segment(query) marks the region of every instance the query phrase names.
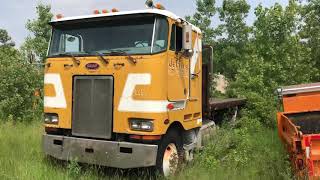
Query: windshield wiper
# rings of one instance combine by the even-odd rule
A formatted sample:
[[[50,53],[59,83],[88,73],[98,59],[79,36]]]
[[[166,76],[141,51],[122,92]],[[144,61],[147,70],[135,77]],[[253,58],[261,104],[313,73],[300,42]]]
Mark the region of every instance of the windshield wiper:
[[[98,56],[99,56],[102,61],[106,64],[109,64],[109,60],[104,57],[104,55],[106,54],[102,53],[95,51],[96,52],[91,52],[87,54]]]
[[[138,61],[125,51],[121,50],[113,50],[107,53],[102,53],[105,55],[109,55],[113,56],[124,55],[128,57],[126,58],[134,64],[138,63],[136,62]]]
[[[74,63],[75,63],[79,66],[81,62],[79,62],[81,61],[77,59],[74,55],[74,54],[67,52],[63,53],[61,53],[54,55],[56,56],[63,57],[63,56],[67,57],[71,57]]]

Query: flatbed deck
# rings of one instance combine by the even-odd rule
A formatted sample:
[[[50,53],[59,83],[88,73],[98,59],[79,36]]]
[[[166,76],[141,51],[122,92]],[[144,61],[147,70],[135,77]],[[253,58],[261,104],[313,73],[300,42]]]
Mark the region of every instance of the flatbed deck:
[[[220,110],[235,107],[241,106],[245,104],[246,103],[246,99],[242,98],[233,98],[225,99],[215,98],[211,98],[209,101],[209,105],[211,110]]]

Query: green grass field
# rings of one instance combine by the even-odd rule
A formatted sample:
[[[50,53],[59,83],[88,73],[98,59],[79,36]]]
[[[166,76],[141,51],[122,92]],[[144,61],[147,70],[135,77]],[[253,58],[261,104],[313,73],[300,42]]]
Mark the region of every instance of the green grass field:
[[[171,179],[289,179],[291,178],[289,165],[285,154],[275,131],[264,128],[254,129],[224,127],[219,129],[216,134],[212,139],[210,145],[205,148],[202,152],[198,152],[194,161],[185,165],[181,170],[179,174]],[[0,126],[0,179],[24,179],[28,180],[63,179],[149,179],[150,169],[146,170],[129,170],[125,171],[113,169],[103,168],[87,165],[79,165],[75,162],[68,163],[54,160],[44,156],[41,149],[41,135],[43,131],[41,123],[37,122],[29,123],[31,124],[6,122]]]
[[[77,175],[78,171],[80,171],[79,166],[75,166],[69,165],[65,163],[57,162],[45,157],[41,149],[41,136],[43,129],[41,123],[33,123],[26,125],[27,124],[18,123],[14,125],[9,122],[0,126],[0,179],[37,179],[41,180],[46,179],[75,179]],[[81,173],[81,179],[98,179],[99,177],[97,170],[88,169]]]

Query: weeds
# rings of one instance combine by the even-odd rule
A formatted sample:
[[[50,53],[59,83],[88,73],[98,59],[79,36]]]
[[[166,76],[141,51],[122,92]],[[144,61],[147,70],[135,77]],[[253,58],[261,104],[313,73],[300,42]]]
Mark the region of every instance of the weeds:
[[[291,175],[289,163],[278,139],[276,131],[268,129],[261,125],[257,121],[247,118],[243,118],[233,125],[222,125],[211,139],[209,145],[202,151],[195,155],[195,160],[189,163],[184,165],[179,174],[170,179],[290,179]],[[8,121],[0,126],[0,179],[23,179],[42,180],[61,179],[65,180],[80,179],[149,179],[154,178],[159,179],[159,176],[153,176],[153,168],[124,170],[109,168],[83,164],[78,164],[75,159],[69,162],[59,161],[45,156],[41,149],[41,135],[43,131],[41,123],[37,122],[32,122],[29,124],[12,121]]]
[[[68,169],[68,175],[71,177],[75,178],[79,177],[79,176],[81,172],[81,168],[79,164],[78,163],[77,159],[72,159],[69,163],[67,167]]]
[[[203,151],[198,153],[194,162],[186,167],[179,175],[177,179],[248,179],[291,179],[292,176],[288,159],[278,138],[276,130],[269,129],[263,126],[257,121],[243,117],[235,125],[225,124],[221,129],[220,127],[211,139],[211,142],[205,147]]]

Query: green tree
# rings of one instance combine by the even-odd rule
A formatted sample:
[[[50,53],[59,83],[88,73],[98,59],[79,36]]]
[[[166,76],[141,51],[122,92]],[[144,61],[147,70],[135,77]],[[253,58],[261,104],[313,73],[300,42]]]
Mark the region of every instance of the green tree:
[[[247,43],[250,30],[245,21],[245,19],[248,15],[250,9],[250,5],[245,1],[247,0],[224,0],[221,8],[219,8],[219,16],[222,23],[220,26],[223,28],[223,32],[226,33],[226,39],[228,42],[235,43]]]
[[[311,60],[316,63],[315,66],[318,69],[320,69],[320,50],[319,52],[320,46],[320,0],[310,0],[306,5],[302,6],[301,10],[301,14],[302,20],[303,21],[300,33],[301,36],[306,43],[307,47],[311,49],[310,55]],[[316,81],[320,81],[320,73],[319,71],[315,74],[314,75],[313,80]]]
[[[8,33],[5,29],[0,29],[0,45],[3,46],[13,46],[11,47],[15,46],[15,44],[12,40]]]
[[[187,16],[186,19],[193,24],[201,29],[203,34],[203,43],[206,44],[213,44],[214,39],[218,33],[218,31],[215,31],[214,28],[211,27],[211,19],[216,13],[215,0],[197,0],[196,2],[197,6],[197,10],[195,14],[192,16]]]
[[[10,116],[16,119],[20,119],[23,117],[31,117],[34,113],[34,109],[32,109],[34,100],[33,93],[36,88],[40,86],[42,81],[39,75],[39,71],[30,64],[23,60],[22,56],[17,49],[16,49],[11,45],[0,45],[0,110],[0,119],[5,119]],[[5,36],[0,35],[0,39],[5,41],[0,42],[3,44],[7,44],[12,38],[6,34],[8,33],[3,33]],[[1,30],[3,32],[6,30]]]
[[[23,52],[24,56],[36,55],[36,57],[38,57],[40,62],[44,62],[46,56],[48,45],[50,39],[51,33],[51,28],[49,24],[48,24],[51,20],[53,16],[51,12],[50,13],[51,8],[50,5],[40,4],[36,7],[37,15],[38,15],[37,19],[32,20],[28,20],[26,27],[33,35],[26,38],[26,40],[21,49]]]
[[[222,7],[218,8],[221,24],[217,27],[222,31],[222,35],[219,39],[215,46],[215,58],[216,62],[217,72],[224,74],[228,79],[234,79],[237,69],[243,58],[246,54],[248,50],[247,45],[248,45],[250,29],[246,24],[245,19],[248,15],[250,9],[250,5],[244,0],[223,0],[223,4]]]
[[[299,6],[294,0],[290,0],[288,6],[284,9],[278,3],[269,9],[263,9],[260,5],[256,10],[257,20],[255,23],[254,32],[255,40],[254,44],[256,53],[266,61],[272,64],[268,77],[271,77],[268,83],[276,82],[281,85],[294,84],[311,81],[311,77],[315,74],[316,70],[314,61],[309,58],[310,49],[305,46],[301,41],[301,38],[298,33],[298,27],[301,23],[299,19]]]
[[[237,73],[235,81],[231,83],[230,90],[235,95],[239,95],[248,98],[248,109],[247,114],[252,117],[256,117],[267,126],[275,127],[275,115],[277,104],[276,96],[274,92],[280,86],[310,82],[314,74],[317,70],[314,66],[315,62],[309,58],[310,50],[301,43],[301,38],[297,32],[299,23],[299,6],[294,0],[290,0],[289,5],[285,8],[278,4],[269,8],[257,7],[255,12],[257,17],[253,27],[253,39],[249,46],[252,51],[249,55],[244,56]]]

